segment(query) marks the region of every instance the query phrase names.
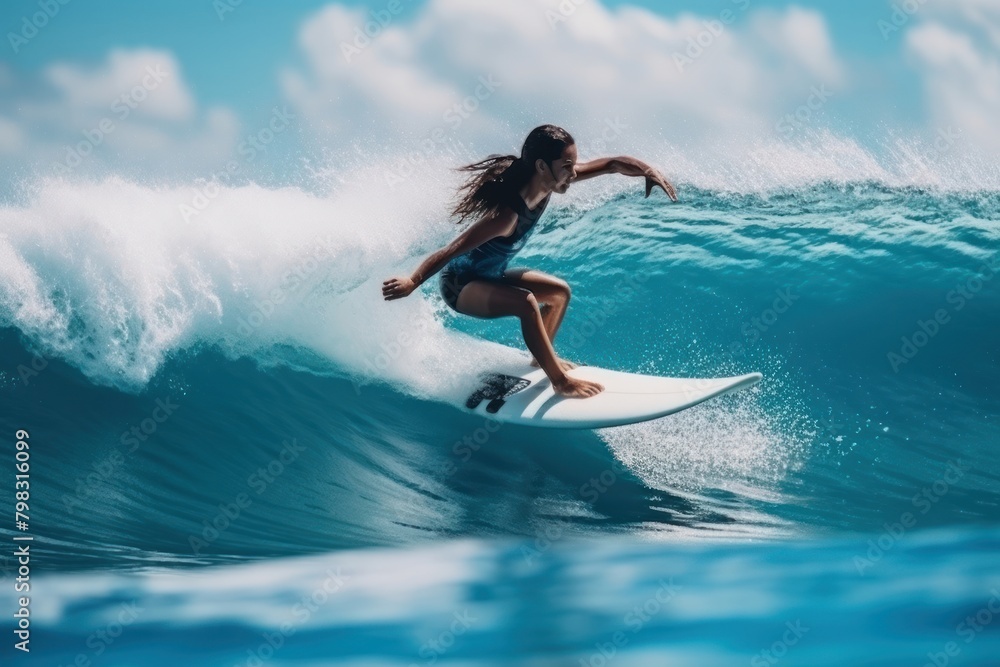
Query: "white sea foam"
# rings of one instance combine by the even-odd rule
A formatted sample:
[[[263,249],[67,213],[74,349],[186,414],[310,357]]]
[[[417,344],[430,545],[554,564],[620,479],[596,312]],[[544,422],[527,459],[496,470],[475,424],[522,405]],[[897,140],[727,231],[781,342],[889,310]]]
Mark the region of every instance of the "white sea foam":
[[[19,329],[39,353],[63,358],[100,383],[136,390],[150,380],[170,353],[200,345],[216,345],[233,355],[254,356],[278,345],[301,346],[327,358],[344,374],[399,383],[415,394],[447,396],[448,379],[483,356],[504,355],[505,348],[446,330],[426,298],[382,301],[381,281],[393,275],[408,275],[416,260],[455,233],[445,210],[454,185],[431,176],[416,177],[394,189],[387,189],[379,173],[362,174],[322,195],[297,188],[268,189],[254,185],[206,190],[214,195],[195,216],[180,209],[193,204],[200,187],[153,187],[114,177],[98,182],[39,181],[25,205],[0,207],[0,323]]]

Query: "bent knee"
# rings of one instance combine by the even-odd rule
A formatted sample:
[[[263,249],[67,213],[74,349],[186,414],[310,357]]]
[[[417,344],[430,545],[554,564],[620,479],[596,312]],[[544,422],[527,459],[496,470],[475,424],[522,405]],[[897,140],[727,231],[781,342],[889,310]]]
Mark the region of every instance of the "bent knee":
[[[554,284],[545,292],[543,299],[546,303],[568,303],[571,296],[571,290],[569,285],[564,281],[560,281]]]
[[[569,301],[571,294],[571,290],[568,283],[560,279],[553,277],[551,280],[546,282],[543,286],[539,286],[533,289],[543,303],[551,303],[565,301]]]
[[[561,281],[561,285],[559,286],[560,292],[563,298],[567,301],[571,298],[571,289],[568,283]]]
[[[531,317],[540,312],[538,300],[532,292],[525,290],[523,295],[518,299],[516,313],[518,317],[522,318]]]
[[[565,280],[545,273],[545,278],[544,283],[546,292],[549,292],[558,296],[563,295],[568,298],[571,292],[570,285]]]

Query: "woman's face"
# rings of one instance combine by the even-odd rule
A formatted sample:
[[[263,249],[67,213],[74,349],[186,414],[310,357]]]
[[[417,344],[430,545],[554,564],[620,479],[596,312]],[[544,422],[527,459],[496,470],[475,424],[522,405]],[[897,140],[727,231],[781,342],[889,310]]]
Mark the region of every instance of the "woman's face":
[[[553,161],[547,170],[551,182],[546,185],[553,191],[561,194],[566,192],[571,182],[576,177],[577,149],[575,144],[570,144],[564,148],[560,157]]]

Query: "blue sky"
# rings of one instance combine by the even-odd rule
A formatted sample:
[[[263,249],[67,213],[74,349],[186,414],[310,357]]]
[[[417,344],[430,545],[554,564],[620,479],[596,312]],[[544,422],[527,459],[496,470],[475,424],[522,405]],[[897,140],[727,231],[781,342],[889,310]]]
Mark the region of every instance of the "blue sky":
[[[84,63],[101,61],[110,46],[129,47],[167,47],[176,53],[197,96],[209,103],[229,103],[244,109],[267,108],[279,95],[274,77],[260,76],[274,73],[276,65],[297,60],[296,33],[303,20],[328,3],[323,0],[293,0],[289,2],[246,0],[220,15],[209,0],[147,0],[139,4],[129,0],[73,0],[60,10],[60,20],[55,20],[15,57],[8,48],[3,51],[3,59],[25,73],[36,72],[54,60],[66,59]],[[819,9],[826,18],[836,42],[848,57],[860,59],[895,59],[899,46],[883,39],[876,22],[891,15],[891,2],[876,0],[813,0],[791,3],[780,0],[754,0],[752,7],[782,8],[791,4]],[[603,3],[610,8],[626,5],[644,7],[667,16],[687,12],[710,17],[729,6],[727,2],[662,2],[654,0],[611,0]],[[37,0],[8,0],[0,10],[5,34],[21,22],[22,17],[38,11]],[[402,2],[401,19],[411,18],[425,2],[421,0]],[[387,7],[384,0],[338,3],[346,6],[378,10]],[[745,21],[745,13],[736,20]],[[918,100],[909,98],[910,106]]]
[[[595,132],[616,114],[627,114],[633,132],[614,147],[631,148],[657,133],[695,160],[696,148],[733,151],[735,138],[753,135],[757,146],[771,138],[797,141],[827,131],[869,153],[902,134],[930,146],[942,128],[959,126],[969,146],[1000,150],[1000,131],[990,129],[1000,105],[990,89],[1000,82],[1000,3],[995,0],[914,1],[899,30],[884,36],[878,21],[891,21],[896,2],[873,0],[658,2],[650,0],[564,0],[566,25],[545,26],[547,12],[559,11],[559,0],[518,0],[512,3],[400,0],[402,11],[349,63],[337,45],[390,1],[352,2],[230,0],[168,1],[8,0],[0,11],[6,41],[0,49],[0,166],[48,165],[86,129],[96,127],[106,109],[85,90],[128,90],[127,77],[141,75],[140,63],[165,62],[171,69],[170,87],[150,93],[162,102],[143,105],[98,147],[81,170],[158,170],[147,157],[160,151],[176,174],[210,174],[237,151],[241,138],[268,124],[277,106],[295,114],[294,128],[254,167],[285,168],[305,154],[342,151],[361,142],[413,145],[431,131],[451,102],[474,92],[477,77],[497,68],[504,74],[502,87],[451,138],[478,147],[508,142],[536,120],[570,123],[581,132]],[[680,71],[670,59],[726,9],[734,13],[722,36],[712,36],[705,57]],[[814,86],[828,86],[831,93],[791,132],[781,118],[809,104]],[[23,22],[49,4],[59,10],[29,39],[14,46],[10,36],[24,31]]]

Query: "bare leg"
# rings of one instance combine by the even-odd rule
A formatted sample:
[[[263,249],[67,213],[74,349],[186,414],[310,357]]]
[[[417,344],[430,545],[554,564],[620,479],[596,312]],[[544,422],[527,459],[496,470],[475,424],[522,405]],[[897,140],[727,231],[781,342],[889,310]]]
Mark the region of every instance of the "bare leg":
[[[550,340],[554,344],[555,336],[564,318],[570,298],[571,293],[569,285],[563,280],[551,275],[534,269],[514,269],[506,272],[505,277],[510,284],[527,289],[533,293],[540,304],[543,324]],[[574,362],[562,359],[557,357],[560,365],[564,371],[577,367]],[[531,365],[538,366],[537,357],[531,359]]]
[[[546,330],[537,301],[533,293],[526,289],[492,281],[476,280],[467,284],[458,296],[457,311],[480,318],[493,318],[507,316],[516,316],[520,319],[522,334],[529,350],[539,362],[558,394],[569,397],[584,398],[595,395],[604,389],[600,384],[568,376],[559,363]]]

